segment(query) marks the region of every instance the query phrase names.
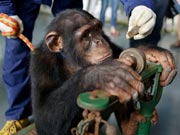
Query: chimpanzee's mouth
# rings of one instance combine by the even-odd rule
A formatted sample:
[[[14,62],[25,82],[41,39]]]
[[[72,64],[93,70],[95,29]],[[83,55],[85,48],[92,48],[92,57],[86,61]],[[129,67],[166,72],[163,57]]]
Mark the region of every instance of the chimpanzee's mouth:
[[[98,59],[97,58],[97,63],[103,63],[103,62],[112,58],[112,51],[109,52],[104,55],[102,56],[104,57],[102,57]]]

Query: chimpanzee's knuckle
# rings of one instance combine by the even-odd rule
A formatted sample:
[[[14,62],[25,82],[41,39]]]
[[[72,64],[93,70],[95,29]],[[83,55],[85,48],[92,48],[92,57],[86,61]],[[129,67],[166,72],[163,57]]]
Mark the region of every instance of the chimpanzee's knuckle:
[[[131,97],[130,95],[124,95],[124,97],[119,97],[120,104],[121,103],[128,103],[126,102],[130,101]]]
[[[143,83],[141,82],[140,82],[136,84],[136,87],[135,87],[138,92],[141,93],[144,91],[145,87]]]
[[[132,93],[132,99],[135,100],[138,98],[138,92],[136,90],[133,95]]]

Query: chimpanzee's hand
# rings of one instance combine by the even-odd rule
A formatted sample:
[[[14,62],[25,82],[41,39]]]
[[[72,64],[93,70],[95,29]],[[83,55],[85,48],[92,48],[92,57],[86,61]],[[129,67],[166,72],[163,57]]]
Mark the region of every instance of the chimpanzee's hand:
[[[141,76],[134,71],[133,69],[122,62],[116,61],[118,60],[113,60],[113,61],[101,64],[96,67],[97,69],[98,67],[98,76],[96,82],[97,88],[103,89],[107,91],[110,95],[113,95],[118,97],[121,103],[124,103],[130,100],[131,99],[136,99],[140,93],[141,94],[142,94],[144,87],[143,83],[141,81]]]
[[[142,122],[146,122],[146,118],[141,114],[139,110],[136,111],[131,113],[130,118],[129,120],[124,120],[121,122],[121,126],[123,134],[124,135],[136,135],[137,130],[138,126],[138,123]],[[158,115],[156,109],[153,111],[153,114],[151,120],[151,124],[155,125],[157,123],[158,119]]]
[[[138,123],[142,122],[146,122],[146,118],[142,115],[141,115],[139,111],[134,111],[136,112],[132,112],[130,116],[130,119],[128,120],[124,120],[121,122],[121,126],[123,135],[135,135],[137,131],[138,125]]]
[[[146,47],[143,46],[139,47],[145,54],[146,55],[146,59],[152,62],[158,62],[162,65],[163,69],[163,71],[160,78],[160,85],[165,86],[171,83],[176,75],[177,71],[177,70],[174,58],[170,51],[167,50],[159,47]]]

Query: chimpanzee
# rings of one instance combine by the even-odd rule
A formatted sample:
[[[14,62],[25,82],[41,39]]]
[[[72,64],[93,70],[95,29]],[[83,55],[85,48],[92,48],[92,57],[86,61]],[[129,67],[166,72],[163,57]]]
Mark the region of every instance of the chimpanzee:
[[[37,131],[39,135],[70,135],[71,128],[76,126],[81,119],[82,108],[81,110],[76,103],[77,96],[82,92],[87,91],[91,91],[95,89],[101,89],[106,91],[110,94],[118,97],[120,102],[119,105],[125,105],[123,104],[129,102],[133,99],[136,99],[139,94],[143,93],[144,86],[139,75],[129,66],[113,58],[117,58],[122,50],[113,44],[103,32],[101,22],[85,11],[75,10],[70,9],[62,12],[50,23],[47,34],[39,47],[32,52],[31,59],[30,72],[32,84],[32,98],[34,118]],[[121,123],[123,117],[127,112],[124,110],[129,110],[118,106],[115,110],[118,122]],[[133,135],[129,131],[126,133],[127,128],[125,126],[124,135]]]

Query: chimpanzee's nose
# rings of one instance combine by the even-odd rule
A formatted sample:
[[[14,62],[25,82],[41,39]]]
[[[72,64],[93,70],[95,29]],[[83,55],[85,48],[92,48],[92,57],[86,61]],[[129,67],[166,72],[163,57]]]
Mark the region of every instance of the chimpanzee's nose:
[[[102,45],[102,40],[100,39],[96,39],[95,42],[97,45]]]

